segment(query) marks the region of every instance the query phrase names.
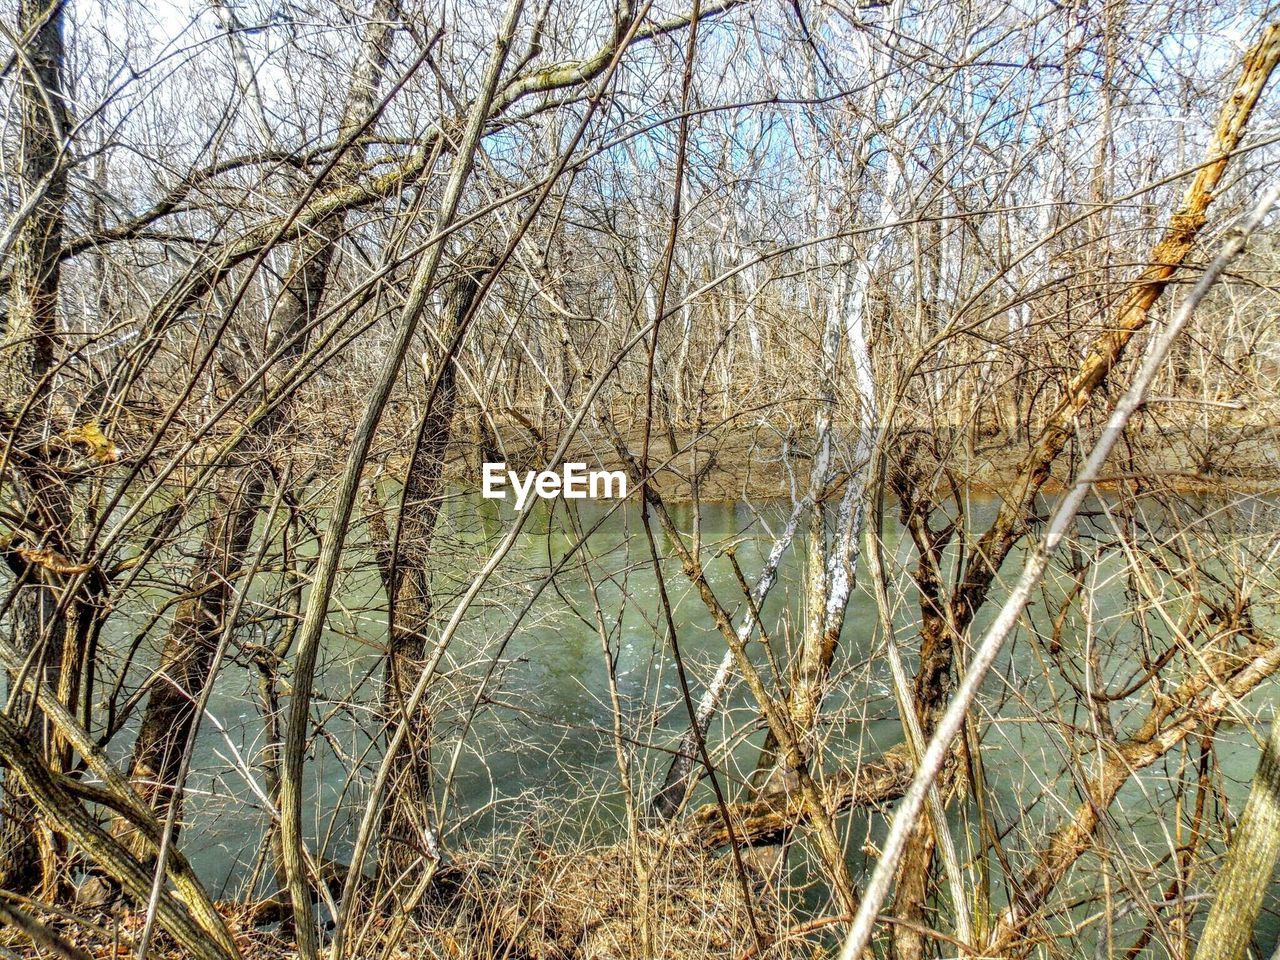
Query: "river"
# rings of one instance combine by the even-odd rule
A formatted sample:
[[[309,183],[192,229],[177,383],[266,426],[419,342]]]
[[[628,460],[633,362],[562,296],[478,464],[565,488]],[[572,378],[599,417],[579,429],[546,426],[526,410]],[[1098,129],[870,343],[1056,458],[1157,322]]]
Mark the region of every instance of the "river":
[[[441,778],[460,743],[457,766],[444,813],[448,844],[500,848],[512,833],[533,831],[545,839],[614,836],[622,821],[606,664],[592,602],[592,583],[611,636],[626,735],[636,744],[633,775],[646,794],[659,779],[686,717],[669,644],[665,642],[655,580],[636,506],[583,503],[571,524],[562,504],[539,506],[447,653],[432,693],[436,768]],[[385,630],[385,598],[357,526],[325,639],[313,716],[323,729],[306,767],[311,789],[306,813],[312,842],[323,857],[344,861],[365,787],[378,759],[376,710]],[[1090,722],[1068,692],[1043,635],[1033,642],[1024,628],[987,683],[981,711],[989,805],[1015,867],[1079,801],[1064,730]],[[183,847],[217,896],[240,895],[251,865],[260,857],[267,818],[260,766],[264,734],[255,676],[242,658],[221,670],[199,740],[189,787]],[[1106,513],[1095,503],[1080,525],[1086,551],[1098,551],[1085,572],[1091,601],[1067,614],[1058,657],[1084,664],[1086,648],[1100,649],[1096,681],[1114,690],[1135,676],[1134,644],[1166,641],[1157,617],[1133,615],[1136,599]],[[834,671],[840,682],[827,702],[827,764],[884,749],[901,738],[873,602],[862,576],[849,611]],[[1147,893],[1156,896],[1161,858],[1186,837],[1186,811],[1180,829],[1172,800],[1175,783],[1194,781],[1194,752],[1177,750],[1130,781],[1113,808],[1102,838],[1151,866]],[[696,518],[712,585],[728,606],[742,610],[742,596],[722,547],[732,544],[749,579],[770,544],[763,528],[780,529],[786,517],[783,505],[758,511],[741,504],[703,504]],[[443,615],[512,521],[490,501],[458,495],[443,510],[437,552],[451,563],[434,577]],[[663,567],[695,699],[725,648],[704,608],[673,561]],[[732,743],[725,780],[731,791],[749,775],[761,736],[741,685],[709,735],[711,745]],[[782,657],[803,616],[802,543],[788,555],[763,615],[776,653]],[[1216,760],[1226,792],[1237,813],[1259,754],[1246,726],[1227,723],[1219,730]],[[541,593],[498,656],[496,644],[548,571],[578,539],[574,531],[598,525],[583,551]],[[1267,502],[1243,500],[1205,508],[1226,528],[1247,532],[1273,520]],[[846,818],[855,877],[868,867],[863,849],[884,835],[883,816],[858,813]],[[107,629],[103,649],[119,653],[154,606],[140,599],[136,609],[120,610]],[[1059,569],[1038,596],[1031,619],[1044,634],[1071,579]],[[893,582],[900,642],[909,652],[917,610],[914,590],[898,575]],[[1118,730],[1131,729],[1150,699],[1142,686],[1111,709]],[[1072,891],[1080,894],[1101,889],[1100,859],[1090,853],[1075,868]],[[904,565],[912,556],[893,509],[887,509],[886,540]],[[971,528],[983,529],[995,504],[974,496],[966,501]],[[975,837],[973,803],[954,805],[953,822],[961,837]],[[470,703],[492,666],[483,704],[467,730]],[[682,530],[693,534],[696,514],[688,505],[673,508]],[[1270,684],[1242,705],[1249,710],[1277,700]],[[270,635],[251,622],[240,640],[261,643]],[[1129,909],[1117,928],[1143,920],[1143,911]],[[260,601],[276,583],[269,576],[250,598]],[[1003,903],[1001,886],[993,880],[991,898]],[[752,644],[763,670],[763,646]]]

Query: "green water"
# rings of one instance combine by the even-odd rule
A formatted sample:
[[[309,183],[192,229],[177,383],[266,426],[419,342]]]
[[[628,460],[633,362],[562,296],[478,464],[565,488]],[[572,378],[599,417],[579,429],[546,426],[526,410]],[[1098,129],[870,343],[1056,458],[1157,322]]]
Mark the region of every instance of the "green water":
[[[431,692],[438,777],[461,742],[455,778],[437,785],[449,848],[533,832],[548,840],[614,836],[623,820],[605,656],[595,622],[591,581],[606,622],[638,792],[648,797],[687,721],[637,508],[583,504],[571,524],[562,504],[538,509],[449,648]],[[1071,579],[1061,568],[1050,577],[1031,615],[1040,639],[1023,629],[983,689],[983,760],[991,790],[987,800],[1013,866],[1020,871],[1029,854],[1080,800],[1070,770],[1088,769],[1089,756],[1072,763],[1064,730],[1089,725],[1047,652],[1052,621]],[[324,646],[313,718],[324,726],[306,767],[311,786],[307,816],[313,848],[323,857],[344,861],[367,783],[377,762],[378,702],[386,599],[355,527],[349,565],[339,585]],[[183,848],[213,889],[225,895],[241,893],[248,866],[259,856],[268,816],[261,800],[263,729],[253,673],[238,661],[224,666],[202,730],[192,773]],[[1166,644],[1169,632],[1135,594],[1108,518],[1095,508],[1080,525],[1092,602],[1074,605],[1063,620],[1059,656],[1071,671],[1097,649],[1097,682],[1117,690],[1141,672],[1133,657],[1138,644]],[[901,740],[874,604],[862,576],[844,627],[824,729],[828,769]],[[1128,881],[1154,898],[1161,887],[1160,858],[1185,837],[1187,816],[1169,801],[1177,784],[1194,781],[1194,755],[1176,750],[1126,785],[1101,835],[1106,844],[1139,850],[1151,873]],[[749,580],[771,543],[764,529],[781,530],[786,509],[715,504],[673,509],[685,534],[697,532],[711,582],[724,603],[741,614],[744,600],[722,548],[732,544]],[[436,551],[451,564],[434,575],[442,617],[512,522],[489,501],[460,496],[446,505]],[[675,562],[662,566],[695,701],[723,652],[723,641]],[[712,746],[730,745],[721,765],[725,789],[736,794],[752,769],[761,734],[745,689],[738,685],[709,735]],[[783,662],[804,618],[803,543],[797,542],[763,613],[775,655]],[[1227,795],[1237,813],[1258,754],[1246,727],[1224,724],[1215,757]],[[1275,521],[1270,504],[1243,501],[1204,507],[1203,525],[1214,526],[1216,539],[1249,544]],[[918,599],[901,572],[914,556],[890,508],[885,539],[899,561],[891,584],[902,649],[911,652]],[[884,836],[884,816],[862,811],[845,818],[856,877],[868,867],[860,848]],[[541,593],[500,652],[498,645],[531,595],[584,530],[598,524],[585,549]],[[1135,726],[1151,700],[1146,687],[1111,707],[1119,736]],[[1102,860],[1089,853],[1073,873],[1073,892],[1101,890]],[[122,645],[147,610],[141,608],[113,619],[107,645]],[[980,500],[966,503],[970,528],[983,530],[995,506]],[[973,803],[959,803],[952,814],[957,831],[974,837]],[[473,724],[465,723],[481,679],[494,669]],[[1247,711],[1277,700],[1270,684],[1242,704]],[[1174,615],[1183,603],[1171,581],[1157,585]],[[1155,541],[1173,520],[1158,513],[1144,517]],[[1259,609],[1260,626],[1274,625],[1274,611]],[[752,644],[761,669],[766,670],[763,645]],[[975,636],[993,613],[990,604],[974,628]],[[1006,577],[1021,567],[1017,554],[1006,564]],[[1131,909],[1125,930],[1146,916]],[[1001,904],[1005,894],[993,880],[992,899]],[[263,642],[251,626],[240,639]],[[809,873],[800,857],[799,881]]]

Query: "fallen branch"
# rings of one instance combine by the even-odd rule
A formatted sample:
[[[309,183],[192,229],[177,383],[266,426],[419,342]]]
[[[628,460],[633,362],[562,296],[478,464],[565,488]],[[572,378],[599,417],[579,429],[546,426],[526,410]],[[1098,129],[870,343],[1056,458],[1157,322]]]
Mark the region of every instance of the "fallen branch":
[[[910,784],[914,766],[907,745],[899,744],[874,760],[825,778],[823,785],[824,805],[828,816],[845,809],[890,802],[901,797]],[[781,784],[748,800],[727,805],[727,809],[738,842],[754,844],[775,843],[809,819],[810,809],[796,791]],[[713,803],[696,808],[681,825],[681,835],[686,841],[705,846],[722,846],[730,841],[720,806]]]
[[[113,877],[129,895],[144,903],[151,892],[151,876],[147,869],[113,838],[57,780],[42,760],[30,749],[24,730],[0,713],[0,754],[12,773],[18,776],[31,799],[50,827],[86,852],[92,861]],[[236,952],[218,944],[166,890],[162,890],[157,902],[157,916],[160,923],[195,960],[228,960],[237,956]]]

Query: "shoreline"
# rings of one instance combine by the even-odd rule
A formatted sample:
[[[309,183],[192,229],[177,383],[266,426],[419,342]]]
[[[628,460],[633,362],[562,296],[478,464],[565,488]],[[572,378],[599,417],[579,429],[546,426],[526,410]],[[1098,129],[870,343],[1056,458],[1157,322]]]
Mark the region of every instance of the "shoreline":
[[[807,482],[807,438],[780,439],[777,432],[758,425],[749,430],[709,432],[693,443],[690,433],[653,432],[650,459],[657,466],[653,486],[671,503],[726,503],[788,499],[790,486],[803,487]],[[1218,430],[1202,450],[1188,450],[1185,439],[1144,430],[1133,434],[1124,456],[1113,457],[1113,467],[1094,485],[1102,491],[1119,492],[1126,487],[1135,493],[1280,495],[1280,427],[1280,423]],[[1028,442],[1001,442],[998,437],[968,452],[958,437],[912,431],[905,433],[932,463],[941,489],[954,482],[969,490],[996,498],[1014,482]],[[529,432],[511,429],[500,443],[507,460],[490,445],[462,438],[452,445],[445,473],[450,483],[481,489],[482,463],[491,457],[515,469],[555,469],[558,465],[543,460],[548,443],[529,443]],[[623,466],[612,450],[601,456],[602,443],[581,437],[566,453],[561,462],[584,462],[588,469],[617,470]],[[1056,496],[1070,487],[1071,464],[1059,464],[1045,483],[1042,492]],[[397,457],[388,461],[388,476],[403,478],[408,458]],[[633,425],[623,436],[632,451],[642,446],[642,432]],[[944,463],[931,453],[941,447],[954,451]]]

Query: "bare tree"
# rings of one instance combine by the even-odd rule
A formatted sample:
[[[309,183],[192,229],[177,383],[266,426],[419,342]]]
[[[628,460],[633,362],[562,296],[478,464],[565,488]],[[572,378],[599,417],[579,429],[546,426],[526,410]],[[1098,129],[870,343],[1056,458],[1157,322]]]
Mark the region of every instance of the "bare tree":
[[[1276,668],[1280,373],[1274,190],[1277,42],[1269,11],[1234,4],[1014,6],[996,3],[531,2],[299,4],[14,1],[2,24],[0,294],[0,660],[6,676],[0,722],[0,950],[21,956],[380,957],[796,957],[836,951],[884,957],[1265,954],[1275,933],[1255,905],[1272,892],[1248,792]],[[577,464],[607,481],[578,498]],[[486,489],[496,463],[507,498]]]

